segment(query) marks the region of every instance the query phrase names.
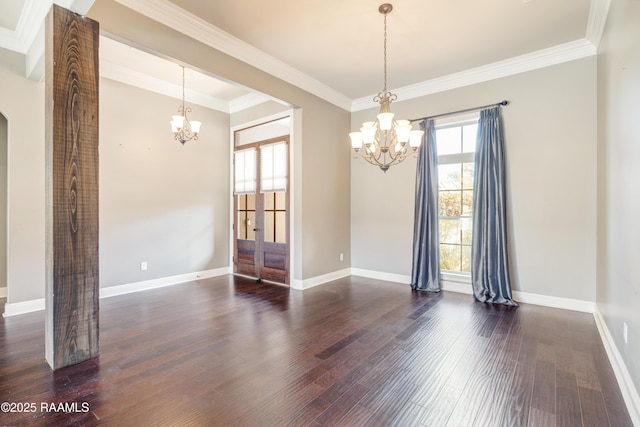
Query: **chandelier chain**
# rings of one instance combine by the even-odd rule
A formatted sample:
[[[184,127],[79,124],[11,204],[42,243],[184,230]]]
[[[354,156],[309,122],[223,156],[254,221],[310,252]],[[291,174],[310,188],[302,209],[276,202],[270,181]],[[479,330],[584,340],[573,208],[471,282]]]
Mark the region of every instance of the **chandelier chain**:
[[[385,13],[384,16],[384,92],[387,92],[387,13]]]
[[[185,96],[185,68],[186,67],[182,66],[182,102],[183,108],[184,110]]]

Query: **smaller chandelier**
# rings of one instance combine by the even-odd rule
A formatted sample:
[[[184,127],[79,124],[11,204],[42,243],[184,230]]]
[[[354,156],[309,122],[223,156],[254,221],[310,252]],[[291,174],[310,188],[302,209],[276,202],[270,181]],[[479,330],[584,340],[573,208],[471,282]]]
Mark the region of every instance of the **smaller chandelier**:
[[[400,163],[411,153],[415,153],[421,143],[424,130],[412,130],[412,126],[409,120],[394,120],[394,114],[390,110],[390,104],[397,99],[396,95],[387,90],[387,16],[394,7],[390,4],[386,3],[379,6],[379,12],[384,15],[384,89],[372,99],[380,104],[380,110],[375,121],[364,122],[359,132],[353,132],[349,134],[355,158],[359,155],[370,163],[379,167],[384,173],[393,165]],[[361,150],[364,143],[365,149]]]
[[[171,127],[174,135],[174,139],[180,142],[184,145],[188,140],[197,140],[201,125],[201,121],[194,121],[190,122],[186,114],[192,111],[190,107],[185,107],[185,69],[182,65],[182,103],[179,107],[178,111],[180,115],[172,115]]]

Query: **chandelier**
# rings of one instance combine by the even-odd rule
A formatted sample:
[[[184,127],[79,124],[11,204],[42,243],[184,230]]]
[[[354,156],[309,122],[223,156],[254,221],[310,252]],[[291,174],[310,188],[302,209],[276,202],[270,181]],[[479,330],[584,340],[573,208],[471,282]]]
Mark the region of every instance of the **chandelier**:
[[[183,144],[192,139],[197,140],[201,125],[201,121],[194,121],[190,122],[186,114],[192,111],[190,107],[185,107],[185,69],[182,65],[182,103],[179,107],[178,111],[180,115],[172,115],[171,127],[174,135],[174,139]]]
[[[386,3],[379,6],[379,12],[384,15],[384,89],[372,99],[380,104],[380,110],[375,121],[364,122],[359,132],[353,132],[349,134],[355,158],[359,155],[370,163],[379,167],[384,173],[393,165],[400,163],[411,153],[416,151],[420,145],[424,131],[420,130],[412,130],[412,126],[409,120],[396,120],[390,109],[391,102],[397,100],[397,96],[387,90],[387,16],[393,9],[392,4]],[[361,149],[364,143],[365,148]]]

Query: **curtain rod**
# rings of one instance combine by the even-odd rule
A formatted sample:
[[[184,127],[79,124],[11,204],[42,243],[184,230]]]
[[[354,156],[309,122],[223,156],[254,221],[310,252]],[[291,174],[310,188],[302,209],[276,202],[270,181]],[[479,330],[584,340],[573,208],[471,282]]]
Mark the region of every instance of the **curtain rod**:
[[[474,111],[497,106],[507,106],[510,102],[506,100],[497,103],[481,106],[460,110],[446,113],[414,119],[411,119],[410,122],[421,121],[421,120],[438,118],[457,114]]]

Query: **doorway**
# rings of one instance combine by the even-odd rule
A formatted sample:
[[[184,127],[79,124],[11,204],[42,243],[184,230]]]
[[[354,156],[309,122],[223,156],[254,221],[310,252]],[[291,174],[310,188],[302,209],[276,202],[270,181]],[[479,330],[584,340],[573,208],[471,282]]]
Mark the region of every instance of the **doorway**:
[[[234,248],[233,262],[235,274],[246,275],[254,278],[259,282],[263,280],[289,285],[290,253],[290,228],[289,173],[289,151],[288,118],[234,132],[234,154],[233,158],[234,176],[233,214]],[[288,134],[261,139],[262,137],[284,132],[285,128]]]

